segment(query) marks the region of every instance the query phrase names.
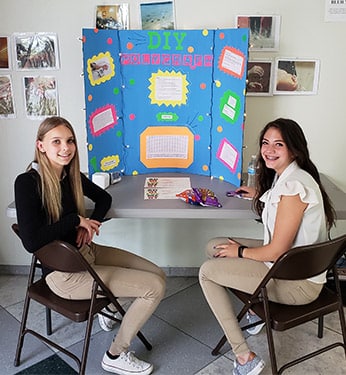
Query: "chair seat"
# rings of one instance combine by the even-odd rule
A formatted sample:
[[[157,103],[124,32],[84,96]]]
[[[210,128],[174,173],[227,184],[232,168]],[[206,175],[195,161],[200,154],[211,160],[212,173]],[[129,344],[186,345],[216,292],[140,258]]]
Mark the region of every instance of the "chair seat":
[[[53,310],[76,322],[80,322],[87,321],[89,313],[90,305],[90,300],[71,300],[65,299],[60,297],[50,290],[44,279],[39,279],[28,288],[29,297]],[[110,303],[107,298],[98,298],[95,302],[93,310],[93,313],[99,311]]]
[[[326,287],[324,287],[316,300],[309,304],[305,305],[285,305],[269,301],[269,305],[272,329],[279,331],[283,331],[296,326],[307,322],[317,318],[322,314],[324,315],[336,311],[339,305],[339,301],[337,295]],[[261,319],[265,320],[265,315],[263,303],[261,302],[250,307]],[[252,295],[236,290],[231,291],[241,300],[246,303]]]

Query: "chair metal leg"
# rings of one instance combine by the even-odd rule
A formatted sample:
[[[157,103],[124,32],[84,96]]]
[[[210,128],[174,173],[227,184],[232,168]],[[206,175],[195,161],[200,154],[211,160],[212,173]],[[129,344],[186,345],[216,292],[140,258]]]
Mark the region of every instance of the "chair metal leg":
[[[318,338],[323,338],[323,332],[324,320],[324,316],[320,316],[318,319]]]
[[[36,258],[34,255],[32,258],[29,276],[28,278],[28,282],[26,294],[24,303],[22,316],[18,339],[16,351],[14,362],[15,367],[19,366],[22,349],[24,340],[24,337],[26,329],[26,325],[28,314],[30,302],[29,292],[28,289],[29,287],[32,283],[34,279],[35,275],[35,270]]]
[[[95,300],[96,298],[98,285],[95,281],[93,284],[92,294],[89,313],[87,323],[84,340],[83,350],[80,363],[80,369],[79,373],[80,375],[84,375],[86,366],[88,351],[89,349],[91,332],[93,324],[93,320],[94,316],[92,312],[94,307]]]
[[[338,310],[341,328],[343,339],[345,355],[346,357],[346,325],[344,311],[342,299],[342,295],[339,277],[338,276],[338,271],[336,266],[334,265],[333,269],[333,273],[335,282],[336,290],[338,294],[339,298],[339,308]]]
[[[277,363],[276,358],[275,349],[272,330],[271,325],[270,316],[269,303],[267,293],[265,288],[262,289],[263,302],[265,314],[266,330],[268,346],[270,357],[272,372],[273,375],[277,375],[278,373]]]
[[[29,299],[28,291],[25,298],[25,300],[23,310],[21,323],[19,332],[17,345],[15,357],[14,361],[14,365],[15,367],[19,366],[20,362],[20,359],[23,346],[26,327],[26,325],[28,314],[30,302],[30,297]]]
[[[47,306],[46,308],[46,331],[48,336],[50,336],[52,333],[52,326],[51,311]]]
[[[338,311],[340,320],[341,329],[343,337],[345,357],[346,357],[346,325],[344,311],[343,306],[341,305]]]
[[[214,356],[218,355],[220,350],[226,342],[227,340],[225,335],[224,335],[219,342],[212,351],[212,355]]]

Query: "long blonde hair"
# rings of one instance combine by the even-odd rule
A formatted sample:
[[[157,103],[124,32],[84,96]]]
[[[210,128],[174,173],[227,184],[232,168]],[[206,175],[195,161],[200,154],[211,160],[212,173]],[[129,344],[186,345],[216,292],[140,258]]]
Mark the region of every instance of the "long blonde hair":
[[[40,176],[40,184],[42,200],[42,204],[46,211],[50,222],[53,223],[60,219],[62,212],[62,194],[59,176],[57,176],[54,172],[46,153],[40,152],[37,146],[35,148],[35,162],[38,163],[38,172]],[[47,133],[51,130],[62,125],[69,129],[73,136],[76,148],[75,154],[69,165],[65,169],[69,176],[72,191],[79,215],[85,216],[85,211],[84,198],[81,181],[79,156],[76,136],[71,124],[66,119],[57,116],[53,116],[45,119],[40,125],[37,134],[36,141],[42,141]]]

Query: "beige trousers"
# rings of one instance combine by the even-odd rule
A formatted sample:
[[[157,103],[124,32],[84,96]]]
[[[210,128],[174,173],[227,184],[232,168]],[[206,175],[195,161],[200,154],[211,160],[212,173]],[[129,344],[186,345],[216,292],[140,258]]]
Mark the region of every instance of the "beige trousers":
[[[201,266],[199,273],[199,281],[207,301],[210,307],[223,330],[236,356],[250,352],[239,325],[227,288],[233,288],[249,293],[253,293],[265,275],[268,271],[268,267],[262,262],[252,260],[243,258],[212,258],[215,251],[214,247],[215,245],[229,242],[227,238],[217,237],[208,242],[206,251],[209,259]],[[294,281],[278,280],[274,280],[268,284],[268,298],[272,301],[284,304],[293,305],[301,305],[309,303],[317,298],[322,288],[323,284],[318,284],[305,280]],[[234,240],[250,247],[262,246],[262,241],[246,239],[234,238]]]
[[[150,317],[160,302],[164,295],[165,289],[165,274],[160,268],[151,262],[141,257],[124,250],[91,243],[91,246],[85,246],[80,250],[83,255],[95,270],[106,285],[116,297],[133,297],[134,300],[129,308],[111,345],[110,350],[112,354],[119,354],[128,349],[132,340],[144,324]],[[91,295],[93,280],[89,273],[85,272],[77,273],[65,273],[54,271],[46,277],[47,284],[54,293],[64,298],[71,299],[88,299]]]

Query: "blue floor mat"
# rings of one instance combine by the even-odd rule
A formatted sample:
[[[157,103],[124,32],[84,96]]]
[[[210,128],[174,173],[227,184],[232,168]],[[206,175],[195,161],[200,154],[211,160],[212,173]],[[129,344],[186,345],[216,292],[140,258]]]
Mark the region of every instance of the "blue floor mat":
[[[17,373],[16,375],[36,375],[40,374],[49,375],[69,375],[76,374],[78,373],[57,355],[53,355],[44,360],[32,366]]]

